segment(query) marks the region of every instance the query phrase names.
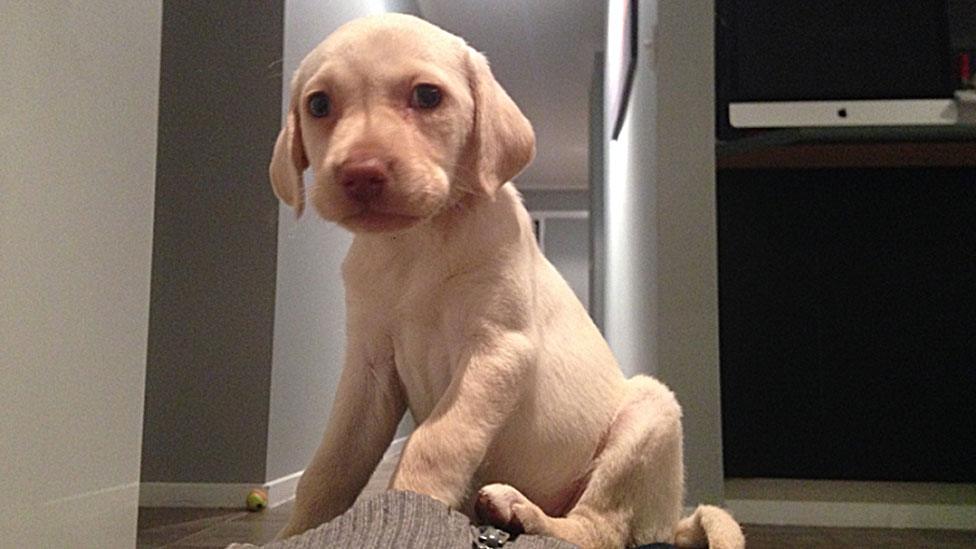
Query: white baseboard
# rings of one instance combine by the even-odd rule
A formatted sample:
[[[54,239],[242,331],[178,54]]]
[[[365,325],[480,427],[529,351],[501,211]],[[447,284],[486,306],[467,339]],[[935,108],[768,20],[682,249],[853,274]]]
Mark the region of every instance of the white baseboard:
[[[976,528],[976,486],[902,483],[776,480],[772,479],[754,480],[735,479],[726,482],[726,506],[740,523],[803,526],[881,528],[905,528],[971,530]]]
[[[269,505],[272,508],[292,500],[295,496],[297,484],[305,470],[302,470],[266,483],[264,487],[268,495]]]
[[[260,488],[266,491],[268,495],[269,507],[275,507],[293,499],[300,478],[304,471],[296,472],[261,484],[239,483],[189,483],[143,482],[139,488],[139,507],[190,507],[213,508],[243,508],[248,494],[252,489]],[[402,437],[393,441],[384,455],[384,460],[391,458],[396,459],[405,444],[407,437]]]
[[[395,456],[399,456],[402,452],[403,448],[408,440],[409,436],[404,436],[393,440],[384,455],[383,460],[391,459]]]
[[[140,484],[139,503],[140,507],[187,507],[210,508],[243,508],[248,494],[252,489],[261,488],[261,484],[229,483],[180,483],[158,482],[144,482]]]
[[[139,495],[139,506],[144,507],[187,507],[210,508],[244,508],[246,498],[250,491],[257,488],[265,490],[268,495],[269,507],[274,507],[293,499],[301,471],[261,484],[253,483],[188,483],[144,482],[140,484]]]

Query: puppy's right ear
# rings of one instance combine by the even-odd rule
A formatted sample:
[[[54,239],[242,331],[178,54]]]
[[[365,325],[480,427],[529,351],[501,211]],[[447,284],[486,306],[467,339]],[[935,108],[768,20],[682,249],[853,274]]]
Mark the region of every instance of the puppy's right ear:
[[[301,216],[305,204],[303,174],[309,163],[304,151],[297,107],[294,100],[285,124],[278,135],[269,169],[269,174],[274,192],[279,199],[296,210],[296,216]]]

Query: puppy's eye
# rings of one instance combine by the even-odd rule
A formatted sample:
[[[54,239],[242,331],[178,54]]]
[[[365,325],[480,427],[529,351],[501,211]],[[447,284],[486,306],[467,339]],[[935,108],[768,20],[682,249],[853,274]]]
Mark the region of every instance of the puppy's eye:
[[[442,96],[440,89],[435,86],[428,84],[421,84],[414,87],[411,101],[411,105],[416,108],[425,109],[433,109],[441,102]]]
[[[318,92],[308,98],[308,103],[309,111],[314,117],[319,118],[327,116],[330,112],[331,108],[331,101],[326,93]]]

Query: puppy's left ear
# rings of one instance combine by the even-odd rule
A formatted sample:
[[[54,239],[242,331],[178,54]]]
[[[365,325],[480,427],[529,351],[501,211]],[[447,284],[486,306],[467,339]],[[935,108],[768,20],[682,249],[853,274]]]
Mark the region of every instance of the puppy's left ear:
[[[499,187],[513,178],[529,164],[535,155],[535,136],[531,124],[492,75],[486,57],[469,47],[466,58],[469,84],[474,102],[474,120],[468,152],[471,156],[471,169],[481,188],[488,196],[493,196]]]

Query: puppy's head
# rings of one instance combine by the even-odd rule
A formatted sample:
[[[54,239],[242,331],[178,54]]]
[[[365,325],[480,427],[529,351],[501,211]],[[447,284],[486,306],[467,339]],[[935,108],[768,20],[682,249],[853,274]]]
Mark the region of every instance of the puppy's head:
[[[338,29],[305,58],[293,77],[290,107],[286,122],[277,139],[269,171],[275,194],[301,214],[307,201],[324,217],[358,233],[398,230],[431,219],[469,195],[493,195],[498,187],[519,173],[534,156],[534,134],[530,124],[491,74],[484,56],[470,48],[461,39],[412,16],[390,14],[359,19]],[[311,188],[305,191],[301,174],[311,166],[315,176]]]

